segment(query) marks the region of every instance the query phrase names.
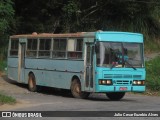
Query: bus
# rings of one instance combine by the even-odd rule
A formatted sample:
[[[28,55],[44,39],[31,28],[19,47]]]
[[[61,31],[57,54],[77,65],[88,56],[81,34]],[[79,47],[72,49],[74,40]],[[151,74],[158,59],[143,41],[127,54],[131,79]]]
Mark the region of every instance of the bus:
[[[90,93],[104,93],[111,100],[119,100],[123,98],[126,92],[145,92],[145,79],[146,75],[144,59],[144,50],[143,35],[139,33],[124,32],[104,31],[97,31],[95,32],[87,32],[69,33],[61,34],[43,33],[39,34],[35,33],[22,35],[14,35],[10,36],[8,54],[8,78],[16,81],[20,83],[28,84],[28,89],[33,92],[37,90],[37,86],[44,86],[56,88],[61,89],[67,89],[71,91],[72,95],[76,98],[87,98]]]

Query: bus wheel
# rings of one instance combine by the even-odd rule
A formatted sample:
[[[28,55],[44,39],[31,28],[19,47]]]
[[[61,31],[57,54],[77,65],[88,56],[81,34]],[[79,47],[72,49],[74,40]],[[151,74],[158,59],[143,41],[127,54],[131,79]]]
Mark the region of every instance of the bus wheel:
[[[125,92],[110,92],[105,94],[107,95],[106,96],[111,100],[115,100],[115,101],[119,100],[123,98],[125,94]]]
[[[84,99],[88,97],[90,93],[84,92],[81,91],[81,86],[80,82],[76,79],[74,79],[71,84],[71,92],[73,96],[73,97],[77,98],[81,98]]]
[[[28,83],[28,87],[29,91],[34,92],[37,90],[36,82],[35,77],[33,73],[31,73],[29,74]]]

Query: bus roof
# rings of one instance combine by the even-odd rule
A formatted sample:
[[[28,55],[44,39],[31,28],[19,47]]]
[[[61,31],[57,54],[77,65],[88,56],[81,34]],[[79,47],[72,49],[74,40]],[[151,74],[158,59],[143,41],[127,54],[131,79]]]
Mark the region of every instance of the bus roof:
[[[95,33],[95,37],[97,41],[104,41],[119,42],[136,42],[143,43],[143,35],[139,33],[125,32],[117,32],[109,31],[105,32],[105,31],[103,32],[97,32]]]
[[[94,38],[98,41],[112,41],[119,42],[117,41],[122,42],[143,42],[143,35],[139,33],[125,32],[108,31],[98,31],[94,32],[85,32],[69,33],[62,33],[58,34],[48,33],[42,33],[38,34],[35,32],[31,34],[27,34],[17,35],[10,36],[11,39],[18,38],[73,38],[90,37]]]

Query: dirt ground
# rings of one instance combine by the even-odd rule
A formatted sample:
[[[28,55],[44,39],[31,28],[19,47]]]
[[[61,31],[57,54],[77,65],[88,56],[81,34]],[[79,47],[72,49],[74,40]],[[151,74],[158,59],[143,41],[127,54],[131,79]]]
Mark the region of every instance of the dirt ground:
[[[7,94],[11,95],[16,93],[20,93],[18,94],[23,93],[25,93],[23,94],[30,92],[28,90],[21,87],[17,87],[18,84],[19,86],[19,84],[11,80],[7,79],[7,76],[3,74],[0,76],[0,91],[1,91]]]
[[[6,95],[14,97],[16,100],[16,104],[10,105],[11,104],[6,104],[0,105],[0,111],[9,110],[20,108],[32,105],[27,101],[25,101],[21,99],[18,99],[14,96],[24,94],[29,94],[30,92],[26,89],[26,85],[23,85],[15,82],[11,80],[7,79],[7,77],[4,73],[0,72],[0,92]],[[20,85],[22,87],[16,87]]]

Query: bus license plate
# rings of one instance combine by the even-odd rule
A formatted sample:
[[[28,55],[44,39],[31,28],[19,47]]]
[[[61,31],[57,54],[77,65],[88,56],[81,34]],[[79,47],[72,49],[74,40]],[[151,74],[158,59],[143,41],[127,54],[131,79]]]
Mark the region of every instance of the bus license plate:
[[[127,87],[120,87],[119,90],[122,91],[126,91],[127,89]]]

